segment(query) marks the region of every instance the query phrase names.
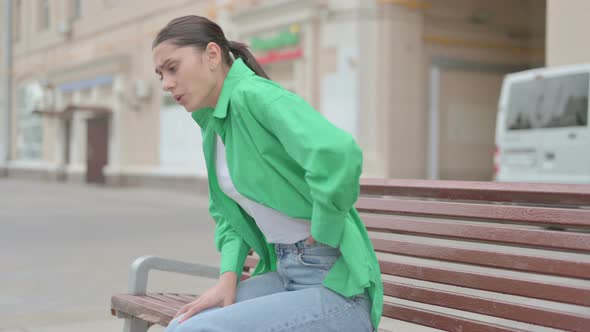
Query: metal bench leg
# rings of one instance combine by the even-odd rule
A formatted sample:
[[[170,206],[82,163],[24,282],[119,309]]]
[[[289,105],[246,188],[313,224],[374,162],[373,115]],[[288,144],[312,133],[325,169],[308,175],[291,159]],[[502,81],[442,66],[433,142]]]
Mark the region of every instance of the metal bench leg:
[[[142,320],[135,318],[126,318],[124,324],[124,332],[147,332],[148,328],[149,328],[148,323]]]

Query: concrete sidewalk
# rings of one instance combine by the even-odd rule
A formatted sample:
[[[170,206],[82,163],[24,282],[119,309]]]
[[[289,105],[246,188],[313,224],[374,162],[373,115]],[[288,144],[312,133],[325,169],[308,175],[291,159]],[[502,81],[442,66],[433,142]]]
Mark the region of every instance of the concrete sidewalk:
[[[208,217],[207,198],[193,194],[141,189],[113,188],[4,179],[0,179],[0,316],[0,331],[29,331],[33,332],[68,331],[121,331],[122,321],[111,316],[109,306],[111,294],[126,291],[129,266],[136,257],[149,254],[201,263],[216,266],[219,259],[213,243],[214,222]],[[213,284],[213,280],[155,272],[150,281],[151,290],[186,291],[197,293]]]

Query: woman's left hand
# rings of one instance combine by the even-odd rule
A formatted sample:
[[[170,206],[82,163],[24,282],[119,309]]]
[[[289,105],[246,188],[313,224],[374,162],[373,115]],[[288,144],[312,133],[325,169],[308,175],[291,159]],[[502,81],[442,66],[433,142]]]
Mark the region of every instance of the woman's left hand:
[[[315,239],[312,239],[314,238],[310,235],[306,240],[306,244],[313,245],[316,243]]]

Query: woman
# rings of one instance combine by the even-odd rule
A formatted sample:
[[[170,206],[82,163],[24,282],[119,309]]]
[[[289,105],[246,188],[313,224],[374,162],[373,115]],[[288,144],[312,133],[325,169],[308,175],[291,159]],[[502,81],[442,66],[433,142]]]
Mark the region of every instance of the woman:
[[[185,16],[173,20],[159,32],[153,44],[154,63],[164,89],[172,94],[178,103],[184,106],[201,128],[209,181],[210,212],[216,223],[215,242],[221,254],[220,281],[196,300],[182,307],[168,327],[168,332],[225,331],[371,331],[377,328],[381,314],[383,293],[380,272],[375,253],[363,224],[353,206],[359,194],[359,181],[362,165],[361,151],[351,136],[330,123],[301,98],[271,81],[244,44],[227,41],[220,27],[206,18],[195,16]],[[249,280],[238,283],[249,249],[256,251],[261,260]]]

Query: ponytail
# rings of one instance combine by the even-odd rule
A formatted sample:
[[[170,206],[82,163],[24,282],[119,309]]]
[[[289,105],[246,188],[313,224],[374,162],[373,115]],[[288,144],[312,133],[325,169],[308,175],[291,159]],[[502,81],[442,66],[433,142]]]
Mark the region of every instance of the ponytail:
[[[247,46],[243,43],[238,42],[234,41],[228,41],[229,47],[230,56],[232,55],[236,58],[241,58],[250,69],[254,71],[256,75],[269,79],[269,77],[253,55],[249,50]]]
[[[245,44],[227,40],[220,26],[207,18],[194,15],[189,15],[174,19],[167,24],[158,34],[154,40],[152,46],[153,49],[162,42],[170,40],[177,46],[191,46],[204,51],[209,42],[214,42],[218,44],[222,50],[222,56],[225,62],[231,66],[232,62],[232,53],[235,58],[241,58],[249,68],[259,76],[269,79],[267,75],[248,48]]]

